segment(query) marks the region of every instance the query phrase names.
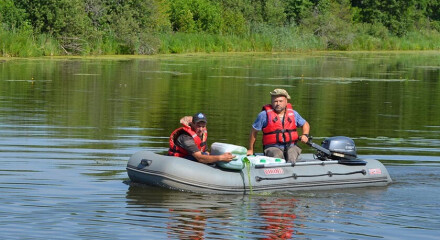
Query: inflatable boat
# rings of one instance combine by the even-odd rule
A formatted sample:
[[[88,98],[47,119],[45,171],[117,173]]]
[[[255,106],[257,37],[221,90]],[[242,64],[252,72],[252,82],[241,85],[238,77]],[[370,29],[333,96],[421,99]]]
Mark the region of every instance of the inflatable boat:
[[[319,151],[315,154],[305,154],[300,156],[296,163],[288,163],[284,160],[274,159],[260,156],[242,156],[245,148],[237,146],[238,150],[232,148],[236,145],[216,143],[211,147],[211,154],[227,151],[237,155],[236,159],[226,164],[208,165],[178,157],[166,156],[147,151],[141,151],[133,154],[129,160],[126,168],[129,177],[132,182],[140,183],[172,189],[191,192],[228,194],[262,192],[309,190],[320,190],[340,188],[386,186],[392,182],[389,173],[383,164],[374,159],[357,159],[354,142],[346,137],[333,137],[324,140],[321,146],[310,142],[308,144]]]

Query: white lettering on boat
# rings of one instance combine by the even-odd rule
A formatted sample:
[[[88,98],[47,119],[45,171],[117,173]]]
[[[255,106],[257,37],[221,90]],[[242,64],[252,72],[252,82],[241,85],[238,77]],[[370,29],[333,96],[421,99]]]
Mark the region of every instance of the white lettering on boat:
[[[382,174],[382,173],[380,168],[375,168],[377,169],[369,169],[369,174],[372,175]]]
[[[284,172],[282,168],[273,168],[269,169],[264,169],[264,173],[267,175],[276,174],[284,174]]]

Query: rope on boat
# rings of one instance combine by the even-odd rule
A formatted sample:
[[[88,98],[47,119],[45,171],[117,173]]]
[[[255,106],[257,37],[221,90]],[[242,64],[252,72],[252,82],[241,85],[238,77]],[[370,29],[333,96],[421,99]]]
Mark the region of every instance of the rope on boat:
[[[263,180],[280,180],[290,178],[292,178],[296,179],[300,177],[314,177],[327,176],[331,177],[334,175],[349,175],[361,173],[364,175],[366,175],[366,170],[362,169],[364,170],[350,172],[346,173],[334,173],[330,171],[324,174],[308,175],[298,175],[295,173],[294,173],[290,176],[282,177],[278,177],[266,178],[258,176],[255,177],[256,181],[259,182]]]

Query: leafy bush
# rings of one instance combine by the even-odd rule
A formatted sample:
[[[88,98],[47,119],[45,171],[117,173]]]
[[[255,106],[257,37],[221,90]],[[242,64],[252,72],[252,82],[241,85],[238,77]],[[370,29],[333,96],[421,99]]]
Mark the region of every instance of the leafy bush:
[[[171,24],[174,31],[185,32],[199,32],[203,31],[209,33],[219,33],[222,24],[221,9],[219,5],[215,2],[211,2],[207,0],[175,0],[170,2],[170,12],[169,10]]]

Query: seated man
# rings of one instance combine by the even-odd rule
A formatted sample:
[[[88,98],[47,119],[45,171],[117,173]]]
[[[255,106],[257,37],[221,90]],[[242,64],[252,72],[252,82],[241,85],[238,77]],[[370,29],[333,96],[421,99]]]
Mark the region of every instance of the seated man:
[[[213,163],[218,161],[222,161],[227,162],[231,161],[235,156],[228,152],[221,155],[210,155],[206,152],[207,138],[207,131],[206,127],[207,123],[207,119],[203,113],[198,113],[191,117],[185,117],[180,120],[183,126],[173,131],[169,139],[170,147],[167,155],[186,158],[190,160],[197,161],[203,163]]]
[[[254,144],[259,131],[263,131],[263,142],[264,154],[270,157],[283,158],[288,162],[296,162],[297,159],[301,152],[301,148],[297,146],[297,142],[300,141],[306,143],[308,142],[310,127],[309,123],[301,117],[299,113],[294,110],[289,102],[290,97],[286,90],[282,89],[276,89],[270,93],[271,97],[271,104],[263,106],[262,111],[258,114],[257,118],[252,126],[251,132],[249,138],[249,146],[247,154],[251,156],[254,152]],[[300,138],[297,132],[297,128],[302,128],[302,134]]]

